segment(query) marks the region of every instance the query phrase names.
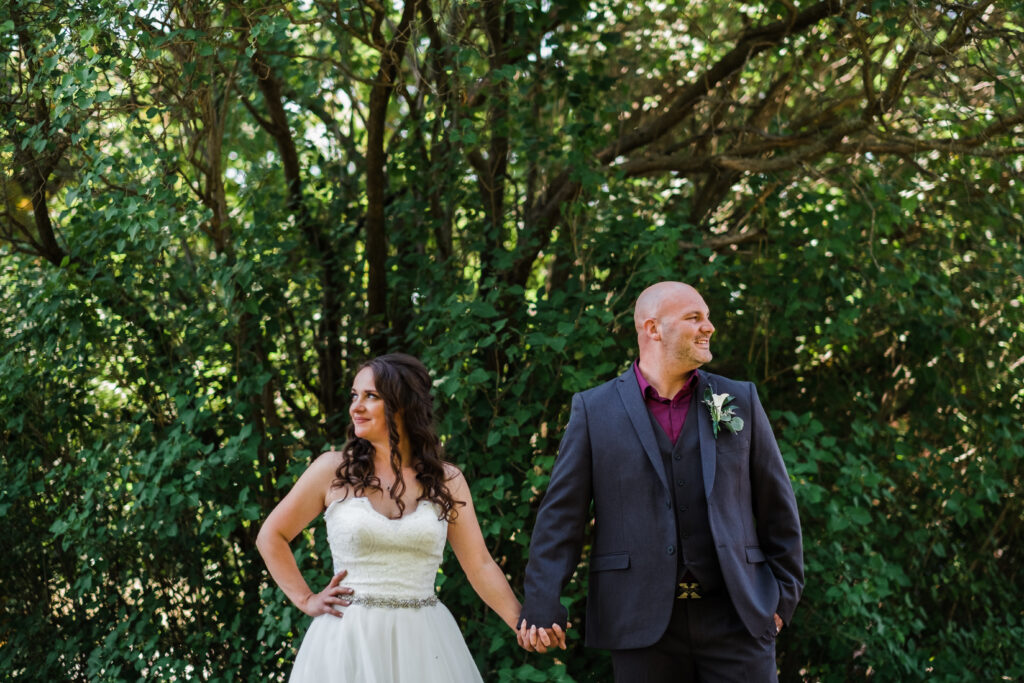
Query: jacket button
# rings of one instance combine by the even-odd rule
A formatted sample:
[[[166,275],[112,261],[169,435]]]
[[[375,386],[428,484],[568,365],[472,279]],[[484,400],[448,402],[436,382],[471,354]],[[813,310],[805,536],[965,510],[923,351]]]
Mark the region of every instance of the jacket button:
[[[671,545],[667,546],[666,551],[668,555],[673,555],[675,552],[675,547],[674,545]]]

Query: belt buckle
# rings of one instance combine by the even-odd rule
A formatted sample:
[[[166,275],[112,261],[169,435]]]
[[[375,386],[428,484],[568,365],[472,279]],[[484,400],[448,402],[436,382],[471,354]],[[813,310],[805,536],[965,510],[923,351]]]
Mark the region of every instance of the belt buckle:
[[[678,584],[680,591],[676,598],[677,599],[698,599],[702,598],[701,588],[699,583],[695,581],[690,582],[686,581],[683,581]]]

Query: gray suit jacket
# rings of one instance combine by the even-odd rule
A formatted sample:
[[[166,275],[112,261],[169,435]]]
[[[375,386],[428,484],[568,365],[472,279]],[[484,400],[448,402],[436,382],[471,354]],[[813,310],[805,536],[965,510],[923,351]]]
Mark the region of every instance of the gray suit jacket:
[[[632,367],[616,379],[573,396],[570,417],[532,535],[526,577],[522,619],[537,626],[564,625],[568,614],[558,599],[580,560],[586,526],[594,519],[593,544],[590,551],[586,635],[587,646],[611,649],[630,649],[653,645],[667,629],[676,593],[677,537],[669,484],[650,419]],[[729,596],[748,630],[755,637],[774,631],[773,613],[789,623],[803,588],[802,538],[794,494],[779,449],[753,384],[700,371],[696,390],[702,472],[711,530]],[[709,382],[715,393],[728,393],[745,426],[736,436],[723,428],[715,439],[709,412],[702,399]]]

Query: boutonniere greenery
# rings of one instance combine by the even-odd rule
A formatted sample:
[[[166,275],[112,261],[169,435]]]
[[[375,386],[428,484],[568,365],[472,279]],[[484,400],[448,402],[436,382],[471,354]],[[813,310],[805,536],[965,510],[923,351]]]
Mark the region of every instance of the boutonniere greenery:
[[[717,438],[720,427],[724,426],[733,434],[740,432],[744,425],[743,420],[738,416],[734,414],[735,406],[726,405],[735,398],[727,393],[715,394],[710,384],[706,389],[703,401],[708,408],[711,417],[714,437]]]

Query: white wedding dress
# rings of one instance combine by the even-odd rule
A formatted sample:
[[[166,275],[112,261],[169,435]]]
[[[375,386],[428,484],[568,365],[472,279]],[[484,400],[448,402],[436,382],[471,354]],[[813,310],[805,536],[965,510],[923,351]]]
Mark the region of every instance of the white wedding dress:
[[[289,680],[295,683],[454,683],[483,682],[453,616],[435,597],[434,584],[446,540],[447,522],[438,518],[439,509],[433,502],[421,501],[401,518],[392,520],[376,511],[367,498],[352,497],[332,502],[324,513],[335,573],[345,568],[349,572],[340,584],[354,589],[351,606],[340,608],[345,616],[322,615],[314,618],[304,637]]]

